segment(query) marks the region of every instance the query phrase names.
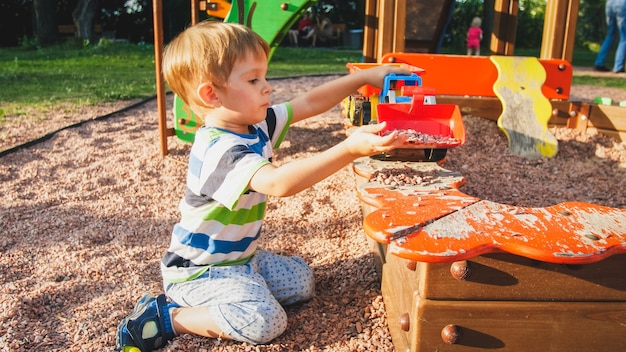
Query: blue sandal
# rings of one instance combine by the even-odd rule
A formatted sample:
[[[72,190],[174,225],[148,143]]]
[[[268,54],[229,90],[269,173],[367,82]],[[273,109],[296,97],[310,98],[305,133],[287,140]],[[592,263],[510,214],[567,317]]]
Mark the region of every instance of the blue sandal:
[[[150,294],[145,294],[137,303],[132,313],[120,323],[117,330],[116,347],[116,351],[129,352],[142,352],[151,351],[163,347],[171,340],[175,337],[171,324],[169,312],[170,309],[178,306],[172,303],[168,303],[166,296],[162,294],[156,297]]]

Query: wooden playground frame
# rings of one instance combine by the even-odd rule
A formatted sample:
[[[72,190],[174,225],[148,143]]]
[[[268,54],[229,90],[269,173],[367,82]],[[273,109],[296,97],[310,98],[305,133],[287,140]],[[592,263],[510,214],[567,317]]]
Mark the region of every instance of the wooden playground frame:
[[[365,62],[379,62],[386,53],[401,52],[405,50],[404,31],[406,27],[406,18],[407,0],[366,0],[366,18],[364,30],[363,56]],[[547,3],[540,59],[563,59],[571,61],[573,50],[579,0],[554,0]],[[175,135],[173,128],[168,128],[166,118],[165,83],[162,75],[163,25],[163,0],[153,0],[154,39],[155,47],[155,68],[160,141],[160,150],[162,157],[168,154],[167,138]],[[495,15],[491,41],[491,50],[494,55],[513,55],[515,38],[516,18],[519,4],[519,0],[494,0]],[[191,24],[197,23],[199,19],[200,1],[190,0]],[[475,103],[471,97],[468,102],[474,111],[484,111],[485,101]],[[558,111],[555,116],[570,116],[571,110]],[[275,11],[285,11],[289,4],[285,1]],[[606,108],[600,108],[601,120],[606,120]],[[443,20],[439,19],[436,31],[441,30]],[[459,97],[453,97],[454,101],[466,106],[465,101],[459,101]],[[441,2],[445,6],[454,0],[446,0]],[[626,131],[626,127],[619,127],[618,131]],[[590,115],[586,115],[584,119],[589,119]],[[480,107],[475,107],[477,103]]]
[[[403,0],[390,0],[384,1],[366,0],[366,20],[364,32],[364,42],[363,51],[365,62],[376,62],[384,55],[391,52],[405,52],[406,42],[405,37],[397,33],[405,33],[406,23],[406,16],[401,15],[407,13],[407,5],[411,1]],[[579,0],[557,0],[548,2],[546,9],[540,59],[563,59],[571,61],[574,47]],[[494,5],[495,14],[490,45],[491,53],[495,55],[513,55],[517,24],[517,16],[519,4],[519,0],[495,0]],[[437,20],[435,36],[441,36],[446,20],[446,14],[442,12]],[[442,8],[449,8],[453,0],[446,0],[436,3]],[[425,45],[429,52],[433,52],[435,45]],[[425,8],[413,8],[412,11],[425,11]]]

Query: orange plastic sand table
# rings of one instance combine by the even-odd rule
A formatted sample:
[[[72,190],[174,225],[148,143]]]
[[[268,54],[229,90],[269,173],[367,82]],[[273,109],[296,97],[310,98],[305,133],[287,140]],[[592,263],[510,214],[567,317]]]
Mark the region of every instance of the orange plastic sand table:
[[[364,217],[364,232],[379,243],[388,244],[390,253],[411,260],[425,262],[454,262],[493,252],[506,252],[541,261],[565,264],[582,264],[596,262],[614,254],[626,253],[626,210],[579,202],[567,202],[544,208],[531,208],[506,205],[476,198],[462,193],[458,188],[465,182],[462,175],[445,169],[433,162],[397,162],[381,161],[370,158],[360,158],[353,164],[355,173],[367,180],[377,171],[388,169],[408,167],[418,173],[423,172],[433,179],[419,185],[388,186],[372,181],[362,183],[357,190],[360,201],[377,208]]]

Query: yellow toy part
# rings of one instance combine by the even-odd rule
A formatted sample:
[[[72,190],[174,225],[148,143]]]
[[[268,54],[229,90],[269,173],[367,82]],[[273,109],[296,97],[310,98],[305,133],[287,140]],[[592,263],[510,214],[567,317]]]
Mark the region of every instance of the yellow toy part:
[[[533,57],[489,56],[498,70],[498,77],[493,86],[494,92],[501,102],[502,106],[502,113],[496,123],[508,138],[510,151],[517,155],[528,158],[551,157],[557,154],[558,149],[557,140],[548,130],[548,121],[551,116],[551,102],[542,94],[542,86],[546,79],[546,71],[537,58]]]

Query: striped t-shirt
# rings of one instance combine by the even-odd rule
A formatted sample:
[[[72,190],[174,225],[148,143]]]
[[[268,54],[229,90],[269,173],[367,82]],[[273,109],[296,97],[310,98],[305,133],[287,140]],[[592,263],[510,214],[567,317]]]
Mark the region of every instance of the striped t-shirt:
[[[291,122],[291,106],[286,103],[270,107],[263,122],[249,127],[250,134],[239,134],[213,127],[203,127],[197,131],[190,153],[185,196],[180,203],[181,220],[174,226],[170,245],[161,262],[162,275],[166,282],[182,282],[194,279],[203,273],[212,265],[225,265],[245,262],[256,250],[266,206],[266,195],[248,189],[249,180],[259,168],[271,162],[273,149],[279,146]]]

